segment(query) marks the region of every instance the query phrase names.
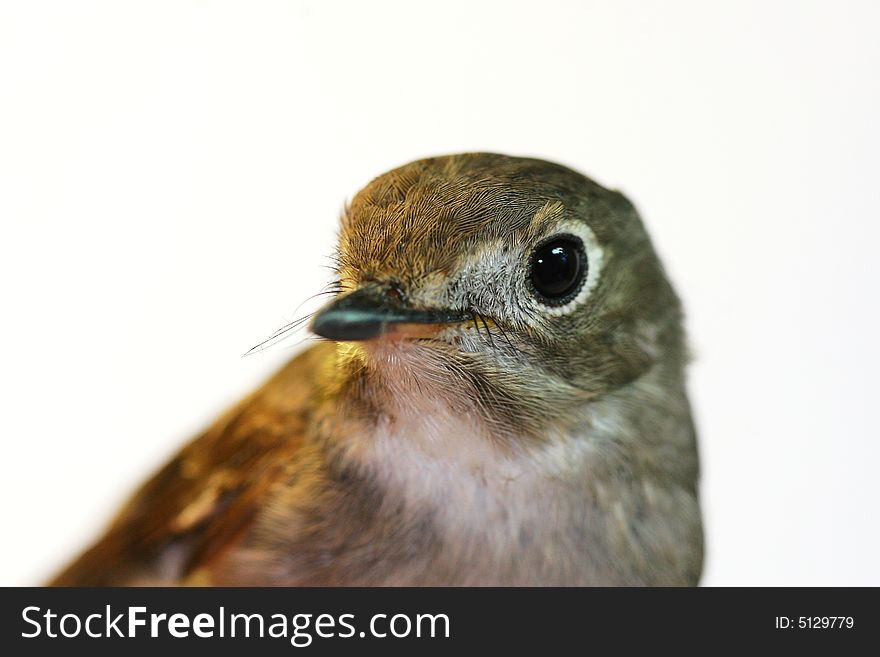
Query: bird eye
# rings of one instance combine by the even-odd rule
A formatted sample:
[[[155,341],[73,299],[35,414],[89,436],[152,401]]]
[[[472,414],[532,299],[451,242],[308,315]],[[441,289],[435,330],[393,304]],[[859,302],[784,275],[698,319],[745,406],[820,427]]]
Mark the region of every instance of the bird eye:
[[[563,305],[575,297],[583,285],[587,272],[588,264],[582,239],[568,234],[550,237],[538,245],[531,258],[529,277],[532,289],[538,300],[547,305],[556,306]]]

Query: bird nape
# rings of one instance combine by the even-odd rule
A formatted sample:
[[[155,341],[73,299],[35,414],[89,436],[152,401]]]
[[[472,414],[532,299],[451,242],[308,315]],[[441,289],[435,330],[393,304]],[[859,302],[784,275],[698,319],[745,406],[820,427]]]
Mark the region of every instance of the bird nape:
[[[622,196],[565,167],[541,160],[475,153],[418,160],[379,176],[357,194],[342,219],[332,300],[311,319],[311,330],[325,339],[308,348],[186,446],[136,492],[99,540],[52,581],[56,585],[210,584],[241,585],[695,585],[700,577],[703,553],[695,434],[683,378],[687,357],[680,305],[634,207]]]

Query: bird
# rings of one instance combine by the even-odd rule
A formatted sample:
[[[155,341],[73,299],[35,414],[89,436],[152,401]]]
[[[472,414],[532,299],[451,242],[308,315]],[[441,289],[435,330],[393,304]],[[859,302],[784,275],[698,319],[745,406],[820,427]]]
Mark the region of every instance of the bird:
[[[686,370],[690,359],[680,302],[633,203],[563,164],[491,153],[464,153],[417,160],[376,177],[344,207],[333,269],[332,296],[308,321],[316,340],[188,444],[133,494],[100,538],[50,581],[50,585],[346,586],[695,586],[704,563],[697,438],[687,393]]]

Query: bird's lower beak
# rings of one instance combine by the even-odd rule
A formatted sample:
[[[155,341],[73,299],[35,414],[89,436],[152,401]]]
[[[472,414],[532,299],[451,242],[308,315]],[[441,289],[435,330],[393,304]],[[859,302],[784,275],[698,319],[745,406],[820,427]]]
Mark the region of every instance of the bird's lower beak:
[[[336,299],[316,314],[311,323],[312,332],[325,338],[337,341],[364,341],[385,336],[411,338],[430,337],[446,326],[470,319],[470,314],[462,311],[416,308],[407,305],[389,288],[371,286],[358,289]]]

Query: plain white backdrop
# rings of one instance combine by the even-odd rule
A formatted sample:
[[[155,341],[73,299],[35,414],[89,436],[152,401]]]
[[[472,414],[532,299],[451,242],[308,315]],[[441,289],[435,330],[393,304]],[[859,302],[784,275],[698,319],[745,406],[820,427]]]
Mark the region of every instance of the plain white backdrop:
[[[637,203],[686,305],[695,358],[690,382],[701,438],[704,507],[708,534],[706,585],[880,584],[878,384],[880,203],[880,5],[872,2],[360,2],[154,2],[4,2],[0,7],[0,345],[0,437],[2,441],[0,584],[37,584],[92,538],[127,494],[190,436],[296,352],[298,338],[246,359],[241,354],[295,316],[298,305],[326,282],[338,215],[345,201],[373,176],[414,158],[457,151],[488,150],[558,160],[626,193]]]

